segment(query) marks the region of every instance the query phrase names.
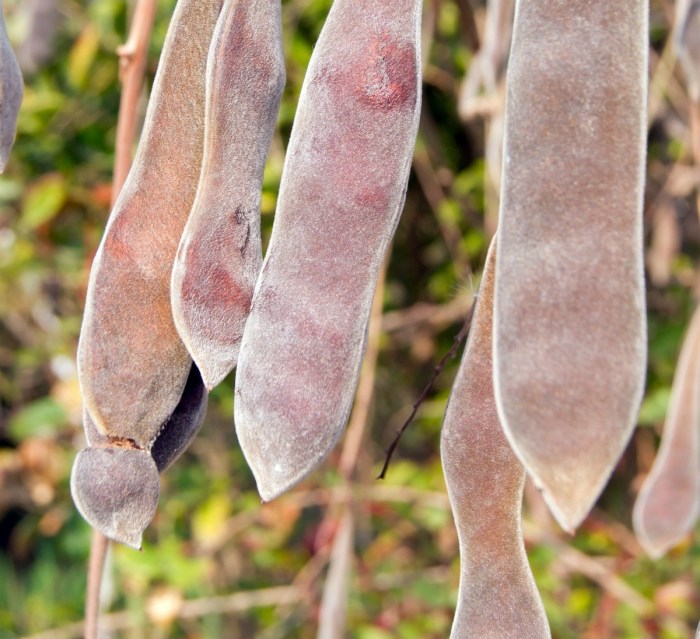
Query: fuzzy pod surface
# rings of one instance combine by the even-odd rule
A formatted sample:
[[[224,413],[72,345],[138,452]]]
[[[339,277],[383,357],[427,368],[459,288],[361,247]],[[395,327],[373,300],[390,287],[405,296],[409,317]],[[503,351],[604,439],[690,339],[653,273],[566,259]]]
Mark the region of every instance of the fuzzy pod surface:
[[[4,171],[15,139],[18,115],[23,95],[23,79],[17,59],[8,39],[1,1],[0,3],[0,174]]]
[[[115,205],[91,270],[84,318],[78,349],[78,367],[84,402],[98,430],[104,435],[133,440],[140,449],[149,450],[161,428],[178,404],[188,377],[192,361],[175,328],[170,303],[170,279],[177,248],[196,193],[203,151],[205,103],[205,70],[208,51],[221,6],[221,0],[179,0],[170,24],[154,84],[141,139],[131,171]]]
[[[695,311],[683,342],[673,382],[670,402],[659,451],[650,473],[643,484],[633,510],[633,522],[636,535],[649,555],[657,559],[691,532],[697,519],[700,506],[700,387],[700,306]]]
[[[598,497],[632,432],[643,391],[646,363],[646,329],[642,250],[642,212],[646,134],[648,7],[637,0],[551,0],[518,2],[507,82],[504,163],[495,294],[495,389],[499,414],[510,444],[541,491],[559,524],[570,532],[582,521]]]
[[[263,501],[274,498],[302,479],[322,461],[341,435],[350,411],[365,345],[369,315],[377,278],[403,206],[419,118],[421,86],[420,49],[421,0],[336,0],[330,11],[307,70],[286,157],[273,232],[244,333],[238,363],[235,402],[235,425],[241,447],[256,479]]]
[[[204,156],[197,194],[181,240],[173,269],[171,286],[173,315],[177,329],[202,375],[208,390],[217,385],[235,366],[255,284],[262,264],[260,228],[260,204],[263,172],[274,129],[285,79],[280,0],[226,0],[214,36],[207,66],[207,95]]]
[[[208,394],[196,366],[192,365],[185,388],[178,404],[172,414],[162,426],[150,450],[139,449],[132,440],[106,436],[99,431],[86,408],[82,411],[88,448],[79,452],[71,472],[71,490],[75,504],[83,517],[96,529],[109,538],[139,550],[143,532],[154,516],[159,495],[159,474],[168,468],[184,451],[202,426],[206,412]]]
[[[551,636],[547,619],[527,560],[521,526],[521,513],[525,472],[505,437],[497,413],[493,388],[492,359],[493,303],[496,243],[495,237],[488,254],[466,348],[449,398],[441,435],[441,457],[449,496],[459,537],[461,568],[458,602],[451,637],[455,639],[466,637],[489,639],[516,637],[527,639],[545,639]]]

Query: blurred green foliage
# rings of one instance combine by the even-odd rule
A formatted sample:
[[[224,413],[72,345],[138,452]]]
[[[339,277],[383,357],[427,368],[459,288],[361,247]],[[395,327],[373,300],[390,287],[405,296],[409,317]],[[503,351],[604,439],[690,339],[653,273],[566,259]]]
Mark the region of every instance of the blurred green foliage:
[[[28,75],[13,157],[0,182],[0,639],[8,639],[66,626],[81,619],[90,531],[72,506],[67,482],[73,457],[82,440],[80,397],[74,361],[88,270],[108,214],[119,91],[116,47],[124,41],[129,9],[122,0],[56,1],[60,18],[49,60]],[[403,219],[396,233],[385,289],[383,328],[370,426],[354,475],[354,555],[348,607],[348,635],[356,639],[448,637],[458,582],[457,540],[447,504],[438,453],[440,423],[458,359],[451,359],[403,439],[386,481],[375,481],[387,445],[459,329],[476,286],[489,235],[483,119],[461,122],[456,107],[459,84],[473,56],[461,26],[465,0],[425,2],[434,29],[427,46],[423,116],[415,158],[423,173],[412,173]],[[233,378],[213,391],[205,427],[191,449],[164,477],[159,512],[146,534],[143,554],[118,546],[111,554],[105,591],[107,609],[123,612],[113,637],[314,637],[333,534],[337,525],[338,451],[303,485],[271,504],[261,505],[235,437],[232,421]],[[629,532],[631,506],[643,474],[648,472],[668,403],[676,356],[693,304],[700,244],[700,230],[692,192],[665,194],[665,180],[673,166],[689,164],[688,128],[681,99],[665,96],[650,130],[647,243],[652,248],[658,239],[654,224],[661,202],[671,202],[681,247],[667,258],[668,279],[649,268],[649,385],[637,432],[599,504],[573,540],[566,537],[546,518],[536,495],[527,495],[528,551],[555,638],[689,638],[699,614],[700,549],[690,541],[657,563],[645,558]],[[286,146],[305,69],[331,0],[288,0],[283,3],[288,80],[265,180],[262,209],[264,237],[269,237]],[[302,595],[290,601],[227,612],[227,594],[294,584]],[[148,81],[153,77],[174,0],[161,0],[150,52]],[[669,2],[652,2],[652,41],[657,55],[668,39]],[[18,45],[27,34],[19,0],[7,0],[5,8],[11,39]],[[198,604],[202,613],[183,615],[183,602]],[[415,319],[422,305],[433,305],[427,319]],[[475,1],[477,23],[483,19],[483,6]]]

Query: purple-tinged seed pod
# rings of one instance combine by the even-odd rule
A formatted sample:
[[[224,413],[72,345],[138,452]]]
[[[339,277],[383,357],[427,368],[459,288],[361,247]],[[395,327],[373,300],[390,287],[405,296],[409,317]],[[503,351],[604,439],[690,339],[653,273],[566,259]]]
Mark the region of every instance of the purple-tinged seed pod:
[[[335,0],[315,48],[304,81],[286,157],[273,232],[242,340],[236,381],[235,422],[240,445],[256,479],[259,492],[265,502],[281,494],[317,467],[340,437],[350,412],[364,350],[371,304],[379,272],[403,206],[419,118],[421,91],[420,44],[421,0]]]
[[[149,449],[159,430],[178,404],[188,377],[192,361],[175,328],[170,303],[170,277],[178,245],[195,196],[201,168],[204,131],[205,71],[207,54],[221,6],[221,0],[179,0],[169,28],[154,85],[136,158],[111,215],[90,275],[85,312],[78,351],[79,374],[84,400],[98,430],[108,436],[131,439],[142,449]]]
[[[71,480],[71,487],[75,502],[82,516],[95,528],[109,538],[140,549],[142,533],[154,516],[159,493],[158,474],[167,469],[185,450],[202,426],[206,411],[208,395],[196,366],[192,366],[183,394],[174,412],[162,427],[150,450],[138,449],[133,441],[116,439],[100,433],[88,411],[83,409],[84,427],[89,448],[79,452],[74,465]]]
[[[255,284],[262,264],[260,228],[260,206],[263,172],[273,133],[285,79],[284,54],[282,47],[280,0],[226,0],[214,36],[207,66],[207,96],[204,156],[197,194],[181,240],[173,269],[171,286],[173,315],[178,332],[201,372],[208,390],[217,385],[235,366]]]

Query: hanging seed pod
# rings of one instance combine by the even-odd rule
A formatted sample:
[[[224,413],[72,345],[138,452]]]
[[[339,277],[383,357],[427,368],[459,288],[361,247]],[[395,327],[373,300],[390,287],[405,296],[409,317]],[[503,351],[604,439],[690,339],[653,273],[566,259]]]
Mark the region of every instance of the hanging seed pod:
[[[140,448],[147,449],[178,403],[190,371],[191,360],[175,329],[170,306],[170,276],[177,249],[195,194],[201,166],[204,125],[205,69],[207,53],[221,2],[198,2],[194,0],[180,0],[174,13],[156,78],[140,144],[133,166],[113,211],[92,268],[78,353],[79,374],[85,403],[98,429],[106,435],[132,439]]]
[[[676,11],[673,37],[677,54],[685,75],[690,98],[695,102],[700,102],[700,0],[676,0]]]
[[[698,430],[700,426],[700,307],[694,314],[684,340],[674,378],[671,398],[658,456],[649,475],[644,482],[634,508],[633,519],[635,533],[650,556],[658,558],[692,531],[697,518],[700,505],[700,443]]]
[[[0,1],[0,174],[4,171],[15,139],[18,114],[23,95],[23,81],[21,72],[16,58],[9,41],[5,25],[2,5]]]
[[[521,527],[521,511],[525,474],[523,467],[513,453],[503,433],[496,410],[492,378],[492,337],[494,274],[496,243],[494,239],[488,255],[466,349],[450,395],[441,436],[441,455],[448,492],[459,536],[461,563],[460,587],[457,607],[451,637],[473,637],[498,639],[517,636],[526,639],[550,638],[549,626],[526,556]]]
[[[542,492],[557,521],[571,532],[586,515],[605,484],[634,427],[644,383],[646,334],[642,250],[642,209],[646,130],[647,44],[648,4],[634,0],[611,2],[606,0],[537,2],[518,2],[507,82],[504,165],[495,296],[495,391],[502,424],[515,452]]]
[[[350,411],[364,349],[370,309],[378,273],[402,210],[418,123],[420,99],[420,0],[335,0],[314,51],[304,82],[285,163],[273,233],[242,340],[236,383],[235,420],[239,442],[256,479],[263,500],[272,499],[302,479],[322,461],[340,436]]]
[[[140,549],[142,532],[155,514],[159,491],[158,473],[164,471],[182,454],[202,426],[206,412],[207,393],[197,368],[193,364],[182,397],[174,412],[162,427],[149,453],[136,448],[131,440],[120,440],[104,435],[99,431],[87,410],[83,411],[84,426],[89,447],[79,453],[74,464],[71,479],[71,489],[78,509],[86,520],[107,537]]]
[[[172,275],[172,306],[176,328],[200,370],[208,390],[213,388],[235,367],[244,326],[249,310],[255,283],[262,264],[260,229],[260,204],[263,172],[274,128],[285,79],[279,0],[227,0],[217,26],[207,66],[207,105],[203,165],[196,198],[181,240]]]
[[[133,166],[113,210],[91,272],[78,354],[79,373],[85,406],[95,430],[109,440],[109,448],[86,449],[77,456],[71,482],[73,498],[86,519],[105,535],[132,545],[139,543],[141,532],[153,516],[158,494],[157,442],[182,399],[193,364],[173,325],[170,303],[170,274],[180,237],[193,202],[201,166],[204,126],[205,72],[207,52],[222,3],[180,0],[174,12],[156,77],[139,148]]]

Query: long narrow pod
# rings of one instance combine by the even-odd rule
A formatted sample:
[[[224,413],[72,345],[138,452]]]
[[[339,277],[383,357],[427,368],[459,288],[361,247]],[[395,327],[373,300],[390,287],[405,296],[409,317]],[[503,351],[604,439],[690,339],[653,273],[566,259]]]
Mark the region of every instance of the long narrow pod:
[[[335,0],[313,54],[303,85],[286,159],[273,232],[242,340],[236,383],[235,422],[240,444],[255,476],[261,496],[268,500],[282,493],[316,467],[336,442],[347,420],[355,390],[364,349],[370,308],[378,274],[402,210],[419,118],[421,79],[419,43],[421,0]]]
[[[658,558],[693,530],[700,506],[700,306],[695,311],[682,346],[673,383],[672,393],[659,451],[651,471],[643,484],[634,507],[633,520],[635,532],[647,552],[652,556]]]
[[[154,84],[143,132],[134,164],[111,215],[91,271],[78,352],[79,375],[85,403],[99,430],[107,435],[131,439],[141,448],[147,449],[178,403],[190,371],[191,359],[174,326],[170,301],[170,279],[177,248],[195,196],[201,168],[204,133],[205,69],[208,52],[222,0],[180,0],[173,16]]]
[[[221,1],[180,0],[171,20],[135,161],[113,210],[91,272],[78,353],[78,367],[85,408],[89,448],[80,452],[73,466],[70,485],[74,501],[88,522],[108,537],[139,548],[142,532],[153,516],[159,493],[158,466],[165,467],[184,447],[201,425],[206,405],[205,387],[173,325],[170,302],[170,275],[177,248],[196,191],[201,165],[204,126],[205,68],[209,47],[221,6]]]
[[[451,636],[455,639],[467,638],[496,639],[515,637],[522,639],[545,639],[550,637],[549,625],[526,556],[521,526],[521,512],[525,474],[524,468],[513,453],[501,427],[496,409],[492,378],[492,347],[494,275],[497,242],[494,238],[487,258],[468,341],[449,399],[441,436],[441,455],[448,492],[458,532],[461,560],[459,597]]]
[[[642,206],[645,164],[648,6],[640,0],[532,0],[518,2],[507,82],[504,165],[495,296],[495,387],[499,413],[512,447],[538,485],[559,523],[567,530],[573,530],[587,514],[605,484],[634,427],[645,378],[646,334],[642,250]]]
[[[273,133],[285,79],[280,0],[226,0],[214,37],[207,67],[207,98],[204,157],[197,195],[180,243],[173,270],[171,287],[173,314],[177,329],[199,369],[208,389],[215,387],[235,366],[255,284],[262,264],[260,229],[260,204],[263,172]]]

